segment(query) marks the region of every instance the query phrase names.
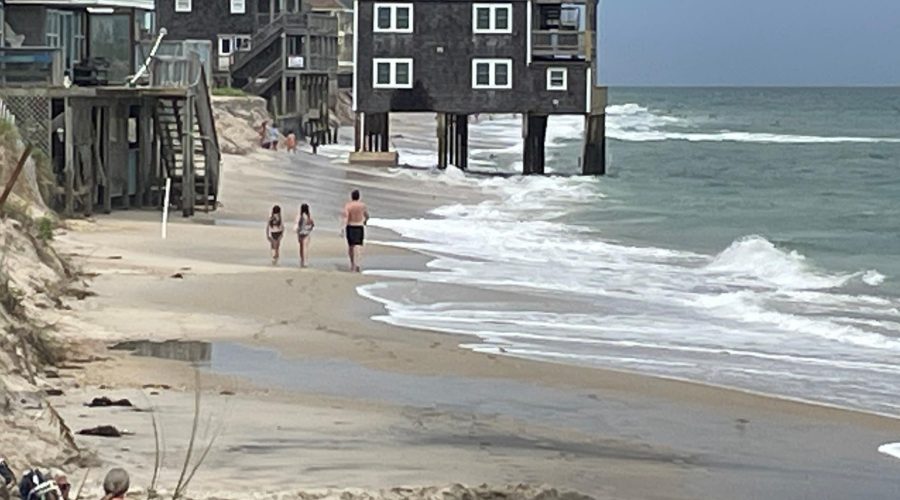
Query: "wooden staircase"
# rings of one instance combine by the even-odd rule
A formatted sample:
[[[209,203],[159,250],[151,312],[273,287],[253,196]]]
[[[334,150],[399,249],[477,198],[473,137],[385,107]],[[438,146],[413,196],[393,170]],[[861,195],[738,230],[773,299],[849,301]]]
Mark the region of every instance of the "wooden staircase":
[[[172,182],[170,202],[182,210],[184,216],[192,216],[197,208],[207,212],[216,208],[218,198],[220,155],[211,104],[205,77],[202,72],[198,82],[191,86],[184,97],[158,98],[155,111],[157,134],[160,146],[160,156],[165,174]]]

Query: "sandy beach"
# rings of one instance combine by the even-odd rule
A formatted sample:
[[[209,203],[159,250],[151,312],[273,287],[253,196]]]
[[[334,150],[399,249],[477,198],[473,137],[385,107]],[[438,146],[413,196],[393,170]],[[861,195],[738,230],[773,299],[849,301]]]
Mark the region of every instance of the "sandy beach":
[[[58,323],[59,332],[93,360],[61,370],[66,395],[51,399],[74,430],[108,423],[135,433],[121,438],[79,437],[79,442],[96,450],[104,466],[123,466],[133,472],[133,485],[149,486],[156,450],[150,414],[129,409],[86,408],[81,405],[96,396],[125,397],[142,409],[156,411],[166,438],[162,489],[171,489],[177,480],[190,432],[195,402],[195,371],[190,362],[135,355],[107,348],[121,341],[195,341],[209,343],[199,361],[204,443],[222,429],[190,488],[193,497],[243,498],[309,489],[382,488],[455,484],[544,484],[605,499],[898,498],[897,461],[876,452],[881,444],[900,440],[900,420],[691,383],[472,352],[459,346],[471,338],[395,327],[369,319],[382,307],[356,294],[357,287],[375,281],[371,275],[347,273],[346,250],[338,233],[338,210],[351,189],[359,188],[375,217],[419,215],[440,204],[463,201],[473,194],[430,184],[412,176],[387,177],[383,171],[341,165],[321,156],[262,153],[226,157],[221,210],[189,219],[172,219],[166,240],[161,240],[159,213],[146,211],[101,216],[91,222],[75,222],[58,239],[60,248],[92,275],[89,289],[97,295],[74,304]],[[292,221],[299,202],[309,202],[318,225],[313,237],[311,269],[298,269],[294,238],[286,237],[281,266],[269,264],[263,225],[271,204],[280,203]],[[427,264],[429,257],[376,243],[395,236],[373,229],[366,250],[364,269],[411,269]]]

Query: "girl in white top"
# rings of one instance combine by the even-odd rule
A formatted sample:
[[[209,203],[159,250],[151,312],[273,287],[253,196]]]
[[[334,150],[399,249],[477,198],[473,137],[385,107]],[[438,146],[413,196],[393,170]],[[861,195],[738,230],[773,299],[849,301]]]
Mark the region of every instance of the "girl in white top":
[[[295,227],[297,233],[299,246],[300,263],[301,267],[307,267],[307,262],[309,251],[309,246],[310,236],[315,226],[315,222],[311,216],[308,204],[305,203],[301,205],[300,210]]]

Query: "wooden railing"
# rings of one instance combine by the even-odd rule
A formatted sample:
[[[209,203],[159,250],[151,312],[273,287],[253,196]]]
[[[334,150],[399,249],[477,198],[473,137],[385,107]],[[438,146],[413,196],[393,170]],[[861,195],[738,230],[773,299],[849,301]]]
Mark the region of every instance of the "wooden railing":
[[[195,63],[202,67],[208,84],[212,74],[212,42],[192,40],[193,41],[163,41],[160,45],[156,55],[150,65],[151,75],[151,84],[156,86],[155,73],[159,72],[163,73],[158,80],[163,83],[167,82],[178,83],[184,79],[179,75],[186,70],[183,66],[191,64],[189,61],[193,59]],[[149,54],[153,43],[148,41],[138,45],[136,52],[136,60],[143,62]],[[180,84],[168,86],[184,86]]]
[[[535,57],[542,57],[568,59],[582,59],[587,56],[584,39],[585,39],[585,33],[572,31],[559,31],[555,30],[545,31],[537,30],[532,32],[532,52]]]
[[[330,14],[321,13],[303,12],[301,13],[287,13],[277,14],[273,19],[267,14],[258,14],[258,20],[261,27],[253,36],[251,40],[251,50],[238,52],[233,55],[231,61],[231,69],[233,73],[239,72],[275,41],[276,36],[288,29],[299,30],[305,30],[309,33],[318,35],[337,34],[338,19]],[[328,70],[328,62],[322,63],[317,60],[304,60],[304,69],[323,70]],[[315,59],[318,54],[311,54],[310,59]],[[308,43],[309,36],[305,37]]]
[[[195,98],[198,126],[201,136],[199,140],[203,142],[203,148],[205,155],[205,171],[203,180],[204,186],[204,204],[207,212],[216,207],[209,205],[211,195],[218,195],[219,173],[221,159],[210,94],[202,65],[199,70],[200,74],[192,88]]]
[[[20,48],[0,48],[0,86],[14,86],[18,87],[31,86],[61,86],[63,79],[63,69],[61,49],[48,47],[22,47]]]
[[[151,86],[155,87],[172,88],[182,88],[189,87],[196,84],[198,79],[202,77],[201,65],[196,57],[172,56],[165,56],[157,55],[151,64]]]
[[[267,14],[258,14],[257,18],[259,29],[254,37],[262,38],[263,39],[278,31],[283,28],[308,29],[312,31],[337,33],[338,23],[336,17],[326,13],[301,12],[299,13],[281,13],[271,17]]]
[[[337,35],[338,29],[338,19],[330,14],[322,13],[308,13],[308,25],[310,30],[325,33],[331,33]]]
[[[277,76],[280,76],[282,68],[282,61],[279,59],[275,59],[272,63],[261,72],[243,88],[246,92],[254,94],[259,94],[268,87],[270,86],[271,80]]]
[[[324,72],[333,69],[335,66],[336,57],[323,55],[311,54],[305,68],[311,71],[320,71]]]

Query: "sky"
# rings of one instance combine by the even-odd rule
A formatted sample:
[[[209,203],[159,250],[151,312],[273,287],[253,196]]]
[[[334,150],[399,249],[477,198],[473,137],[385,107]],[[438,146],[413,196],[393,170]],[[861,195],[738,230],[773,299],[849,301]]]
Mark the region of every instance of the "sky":
[[[600,0],[600,82],[610,86],[643,85],[900,85],[900,0]]]

